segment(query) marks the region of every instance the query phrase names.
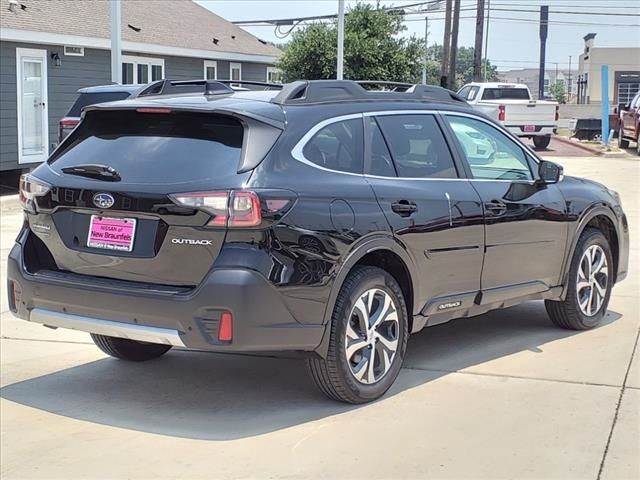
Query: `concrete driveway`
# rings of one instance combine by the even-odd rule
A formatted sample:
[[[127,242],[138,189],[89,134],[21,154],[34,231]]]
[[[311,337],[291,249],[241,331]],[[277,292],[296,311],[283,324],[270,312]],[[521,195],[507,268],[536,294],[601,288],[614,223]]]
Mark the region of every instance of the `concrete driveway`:
[[[640,479],[640,351],[637,347],[640,323],[640,252],[640,163],[637,159],[556,158],[568,173],[596,179],[621,192],[632,230],[631,275],[614,289],[606,324],[596,330],[580,333],[558,330],[550,324],[541,302],[534,302],[470,319],[460,320],[426,330],[411,338],[405,367],[392,390],[380,402],[354,408],[326,401],[310,384],[303,363],[297,360],[207,354],[175,350],[155,361],[136,365],[106,358],[83,333],[51,330],[13,319],[7,308],[5,287],[6,259],[22,215],[4,199],[1,221],[2,279],[1,368],[1,475],[3,479],[148,478],[312,478],[345,479],[451,478]]]

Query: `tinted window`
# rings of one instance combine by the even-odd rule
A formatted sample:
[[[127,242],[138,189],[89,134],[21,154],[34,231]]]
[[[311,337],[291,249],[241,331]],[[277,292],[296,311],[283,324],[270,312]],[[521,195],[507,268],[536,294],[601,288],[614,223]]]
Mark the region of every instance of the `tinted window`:
[[[476,96],[479,89],[479,87],[475,86],[466,86],[461,89],[458,93],[458,95],[465,99],[470,101],[474,100]]]
[[[49,161],[57,169],[90,163],[112,166],[121,176],[124,183],[155,183],[159,184],[180,183],[232,175],[237,171],[243,139],[243,127],[236,121],[227,117],[195,113],[140,113],[132,111],[92,111],[87,114],[82,122]]]
[[[470,166],[474,178],[485,179],[518,180],[529,180],[533,179],[525,154],[522,148],[507,136],[494,127],[484,122],[470,118],[451,115],[447,117],[449,122]]]
[[[374,118],[369,118],[369,127],[370,143],[371,147],[370,152],[370,165],[368,173],[379,176],[391,177],[395,177],[396,174],[391,155],[378,124]]]
[[[499,88],[486,88],[483,93],[482,98],[484,100],[529,100],[530,98],[529,91],[525,88],[518,88],[503,87]]]
[[[319,130],[304,147],[303,154],[306,159],[319,166],[334,170],[353,173],[362,173],[363,167],[363,154],[362,150],[363,142],[362,121],[360,118],[333,123]]]
[[[97,93],[81,93],[67,114],[67,116],[74,117],[79,117],[81,114],[81,110],[86,106],[101,103],[126,99],[130,96],[130,92],[101,92]]]
[[[422,178],[456,178],[457,174],[452,157],[441,131],[433,115],[391,115],[378,117],[378,121],[384,137],[389,148],[399,177]]]

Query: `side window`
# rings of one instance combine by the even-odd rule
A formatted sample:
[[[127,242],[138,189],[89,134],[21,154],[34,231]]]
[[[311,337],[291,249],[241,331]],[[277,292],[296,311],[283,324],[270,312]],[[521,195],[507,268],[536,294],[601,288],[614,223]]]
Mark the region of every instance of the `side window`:
[[[417,114],[413,115],[397,115],[381,116],[377,119],[389,149],[399,177],[418,178],[457,178],[457,173],[453,160],[443,135],[433,115]]]
[[[324,168],[351,173],[363,173],[363,137],[362,120],[358,118],[350,120],[340,121],[330,124],[319,130],[303,148],[303,155],[309,161]]]
[[[478,92],[479,88],[478,86],[467,86],[463,88],[458,92],[458,95],[466,100],[470,101],[474,100]]]
[[[473,88],[472,86],[466,98],[469,101],[473,101],[476,97],[478,93],[479,89],[479,87],[475,86]]]
[[[482,121],[466,117],[447,115],[448,120],[470,167],[474,178],[479,179],[524,180],[532,180],[533,178],[523,149],[507,136],[494,127]]]
[[[367,173],[374,175],[388,177],[396,177],[396,173],[390,153],[379,126],[377,122],[374,118],[370,117],[367,121],[369,122],[369,128],[368,132],[370,137],[369,139],[370,151],[370,165]]]

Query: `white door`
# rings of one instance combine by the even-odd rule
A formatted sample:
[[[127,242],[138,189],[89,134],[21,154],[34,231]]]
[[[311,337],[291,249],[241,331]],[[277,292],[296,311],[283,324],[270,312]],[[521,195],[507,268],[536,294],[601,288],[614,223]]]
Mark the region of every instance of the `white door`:
[[[47,50],[16,48],[17,96],[18,150],[19,157],[18,162],[22,164],[45,161],[48,155],[48,114],[47,91]]]

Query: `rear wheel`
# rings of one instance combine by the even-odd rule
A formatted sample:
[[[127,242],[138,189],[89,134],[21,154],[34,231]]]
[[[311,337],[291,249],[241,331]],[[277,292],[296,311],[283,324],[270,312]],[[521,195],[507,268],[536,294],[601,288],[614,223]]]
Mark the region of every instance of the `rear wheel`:
[[[621,148],[625,149],[629,147],[629,140],[625,139],[623,135],[624,131],[622,127],[619,129],[618,138],[618,142],[619,148]]]
[[[577,330],[585,330],[593,328],[600,324],[605,316],[613,284],[613,266],[611,250],[606,237],[598,230],[589,227],[582,235],[575,250],[568,279],[567,294],[564,301],[544,301],[547,311],[552,321],[561,328]]]
[[[542,150],[547,149],[550,143],[551,137],[549,136],[534,136],[533,139],[534,146],[536,150]]]
[[[408,333],[407,309],[401,289],[395,279],[384,270],[374,267],[358,267],[350,273],[340,291],[333,312],[327,358],[313,357],[307,359],[307,365],[311,376],[318,389],[331,399],[354,404],[369,402],[382,396],[390,387],[398,375],[405,355]]]
[[[142,342],[121,338],[112,337],[95,334],[91,334],[91,338],[99,349],[108,355],[120,359],[131,361],[147,361],[159,357],[168,351],[171,347],[170,345],[156,344]]]

